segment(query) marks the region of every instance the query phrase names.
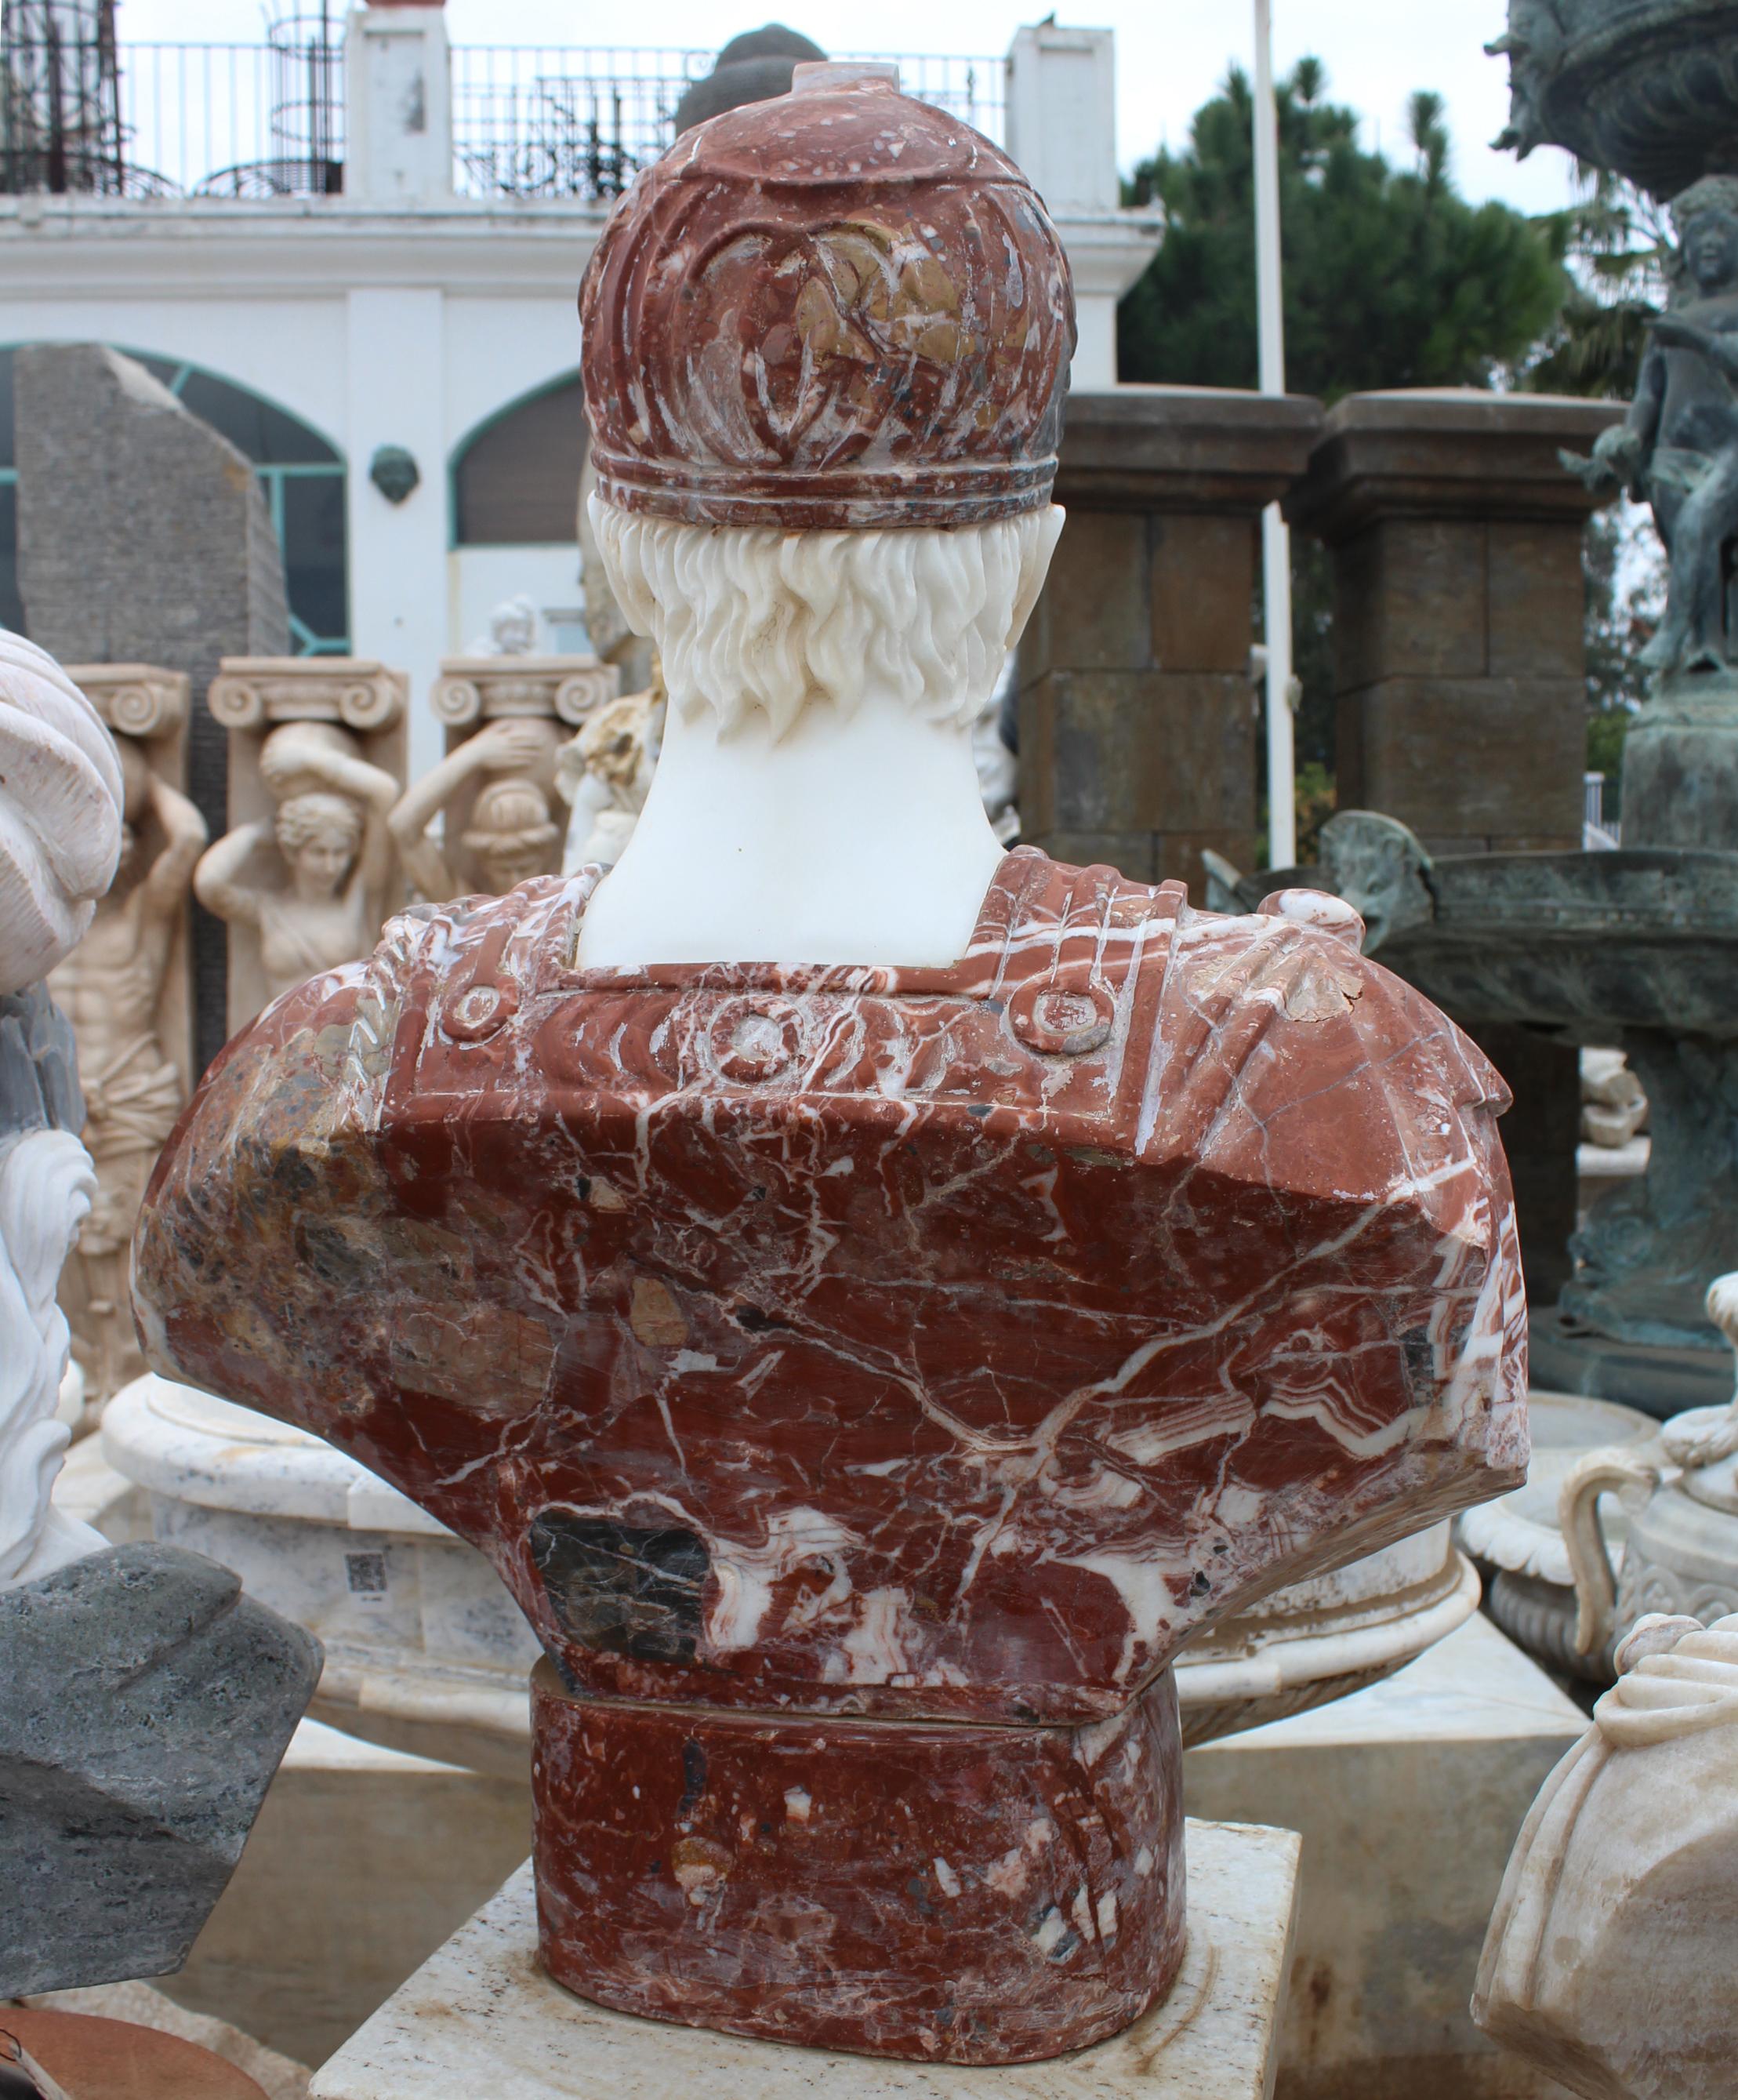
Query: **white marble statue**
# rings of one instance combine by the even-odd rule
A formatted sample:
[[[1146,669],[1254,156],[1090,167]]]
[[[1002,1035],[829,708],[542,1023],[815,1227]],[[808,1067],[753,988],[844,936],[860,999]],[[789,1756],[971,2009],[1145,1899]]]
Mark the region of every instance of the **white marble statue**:
[[[507,717],[485,724],[399,796],[389,816],[390,832],[406,872],[421,898],[440,902],[464,893],[502,894],[534,876],[559,870],[561,830],[552,811],[557,757],[563,739],[559,725],[542,717]],[[436,818],[442,818],[445,838],[435,836]]]
[[[121,860],[114,883],[99,905],[90,931],[48,980],[51,995],[73,1026],[86,1118],[83,1136],[97,1173],[96,1194],[79,1237],[67,1302],[91,1398],[98,1409],[144,1368],[134,1335],[127,1289],[127,1262],[133,1229],[148,1176],[186,1100],[182,1074],[160,1039],[159,1023],[175,934],[185,911],[194,869],[208,839],[204,819],[189,800],[152,772],[138,742],[117,738],[125,796]],[[148,826],[152,845],[147,858],[143,842]]]
[[[622,695],[597,709],[561,752],[557,784],[571,805],[562,866],[567,873],[593,862],[610,867],[620,859],[645,806],[653,777],[663,737],[667,699],[660,674],[654,673],[653,684],[645,691]]]
[[[1655,1614],[1641,1620],[1617,1649],[1618,1683],[1594,1708],[1594,1724],[1548,1778],[1516,1841],[1484,1951],[1472,2007],[1476,2022],[1498,2043],[1531,2060],[1584,2100],[1727,2100],[1738,2087],[1738,2008],[1730,1974],[1738,1937],[1738,1617],[1724,1617],[1705,1629],[1694,1618]]]
[[[51,1510],[50,1493],[71,1432],[55,1414],[68,1352],[68,1328],[55,1302],[60,1270],[95,1192],[95,1174],[77,1134],[79,1111],[69,1030],[39,982],[83,936],[120,861],[124,795],[120,761],[95,710],[45,651],[0,629],[0,1586],[32,1580],[104,1545],[99,1535]]]
[[[296,721],[274,728],[262,747],[260,771],[277,807],[271,822],[240,825],[211,846],[200,859],[193,878],[196,893],[209,911],[256,938],[271,996],[276,997],[315,974],[366,955],[379,929],[368,899],[385,883],[392,851],[387,820],[399,793],[394,776],[362,758],[354,736],[332,723]],[[277,864],[266,880],[257,872],[262,858]]]
[[[670,698],[658,769],[631,842],[587,907],[578,952],[584,966],[724,960],[948,965],[965,951],[1003,849],[982,806],[972,730],[1036,601],[1063,518],[1057,506],[970,528],[781,532],[762,527],[721,531],[636,514],[592,499],[590,525],[626,618],[658,645]],[[922,856],[901,849],[913,835],[926,841]]]
[[[482,658],[526,655],[535,654],[539,612],[530,598],[521,593],[497,605],[491,612],[488,637],[473,642],[466,651],[467,656]]]

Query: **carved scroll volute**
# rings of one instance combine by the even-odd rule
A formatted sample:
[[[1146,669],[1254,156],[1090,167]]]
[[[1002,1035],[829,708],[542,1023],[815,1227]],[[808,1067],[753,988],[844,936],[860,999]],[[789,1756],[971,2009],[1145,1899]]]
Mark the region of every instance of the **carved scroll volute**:
[[[68,674],[91,701],[105,724],[114,734],[143,739],[172,736],[187,721],[191,682],[187,674],[158,667],[133,664],[68,666]]]
[[[482,716],[482,695],[476,681],[463,675],[447,675],[445,671],[433,690],[432,706],[438,720],[454,728],[464,728],[476,724]]]
[[[208,687],[207,704],[213,717],[228,730],[257,729],[266,721],[265,694],[258,682],[226,668]]]
[[[554,698],[555,713],[561,721],[575,727],[581,724],[596,708],[618,696],[620,686],[621,668],[618,664],[601,664],[573,672],[563,677],[557,688]]]
[[[469,730],[482,721],[511,717],[554,720],[577,727],[601,704],[616,696],[620,683],[620,668],[587,655],[545,656],[506,655],[451,659],[445,662],[430,699],[435,715],[451,730]],[[449,749],[458,739],[449,735]]]
[[[311,657],[281,659],[225,658],[208,691],[208,703],[213,717],[227,728],[249,730],[295,720],[330,721],[366,735],[390,729],[403,719],[408,706],[409,684],[407,674],[369,660]]]

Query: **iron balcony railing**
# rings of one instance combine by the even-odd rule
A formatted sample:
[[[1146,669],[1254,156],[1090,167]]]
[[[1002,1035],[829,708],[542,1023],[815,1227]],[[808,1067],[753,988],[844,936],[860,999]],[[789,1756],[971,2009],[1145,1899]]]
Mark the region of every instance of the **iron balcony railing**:
[[[613,196],[671,143],[675,110],[686,89],[711,70],[712,51],[557,46],[460,46],[452,52],[455,188],[470,196]],[[902,55],[896,57],[905,91],[941,107],[999,140],[1003,125],[1002,65],[992,58]]]
[[[275,43],[124,42],[119,48],[119,133],[97,179],[77,186],[105,193],[140,196],[329,195],[342,192],[344,142],[342,40],[326,29],[324,11],[289,24]],[[465,197],[612,197],[671,143],[675,109],[686,88],[711,69],[711,51],[572,46],[460,46],[451,51],[454,190]],[[994,58],[854,53],[839,56],[895,58],[906,91],[948,110],[1000,142],[1004,117],[1002,61]],[[46,188],[35,156],[6,156],[0,135],[0,191]]]

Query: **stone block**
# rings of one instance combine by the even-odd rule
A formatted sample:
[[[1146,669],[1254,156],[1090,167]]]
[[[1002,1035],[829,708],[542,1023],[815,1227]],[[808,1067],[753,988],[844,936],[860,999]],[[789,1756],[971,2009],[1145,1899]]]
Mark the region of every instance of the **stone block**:
[[[1341,696],[1339,704],[1340,806],[1371,809],[1400,820],[1423,836],[1476,841],[1497,835],[1559,836],[1566,845],[1579,845],[1584,757],[1584,690],[1579,680],[1443,677],[1393,677]]]
[[[228,827],[225,734],[204,703],[222,656],[287,655],[291,646],[282,558],[253,465],[230,441],[187,410],[138,363],[99,344],[51,344],[20,348],[15,360],[20,589],[29,638],[64,661],[83,665],[133,663],[165,668],[191,680],[186,788],[215,839]],[[197,1066],[202,1070],[226,1035],[225,929],[197,907],[192,920]]]
[[[1259,533],[1256,521],[1247,515],[1157,516],[1151,523],[1151,662],[1166,673],[1209,672],[1247,677],[1255,622],[1254,613]]]
[[[1482,677],[1487,671],[1486,528],[1481,519],[1401,518],[1379,521],[1335,550],[1335,687],[1340,694],[1394,677]]]
[[[183,1967],[157,1986],[183,2008],[223,2019],[301,2062],[319,2062],[340,2047],[528,1857],[532,1834],[528,1749],[522,1780],[485,1776],[358,1740],[316,1722],[303,1721],[266,1795],[243,1859]]]
[[[1032,637],[1025,652],[1035,674],[1050,669],[1124,670],[1146,668],[1152,663],[1151,620],[1148,595],[1148,522],[1136,514],[1089,513],[1070,516],[1056,549],[1048,583],[1034,615]]]
[[[1046,785],[1032,809],[1022,803],[1028,838],[1050,828],[1114,832],[1165,829],[1238,832],[1252,827],[1254,754],[1257,726],[1247,676],[1206,673],[1171,676],[1155,672],[1054,671],[1022,695],[1021,752],[1023,772],[1030,761]]]
[[[424,2100],[430,2093],[487,2091],[494,2100],[671,2100],[696,2093],[763,2100],[1265,2100],[1272,2091],[1277,2005],[1285,1973],[1298,1851],[1289,1831],[1193,1822],[1188,1826],[1189,1945],[1183,1970],[1168,1997],[1128,2030],[1105,2042],[1050,2062],[984,2067],[891,2061],[759,2041],[607,2011],[561,1989],[539,1968],[531,1873],[523,1868],[315,2076],[310,2100]]]
[[[1586,1724],[1580,1710],[1484,1617],[1477,1615],[1393,1678],[1331,1705],[1186,1753],[1185,1799],[1193,1815],[1230,1818],[1257,1815],[1300,1833],[1303,1842],[1299,1922],[1289,1982],[1277,2092],[1282,2100],[1560,2100],[1551,2080],[1494,2050],[1473,2027],[1467,2009],[1481,1947],[1513,1842],[1539,1785]]]
[[[1111,392],[1069,395],[1054,497],[1076,517],[1088,510],[1133,510],[1152,515],[1206,512],[1238,513],[1252,518],[1287,493],[1305,474],[1323,426],[1322,404],[1310,397],[1267,395],[1245,390],[1124,383]]]
[[[243,1596],[238,1578],[213,1564],[166,1546],[136,1545],[107,1549],[0,1595],[0,1860],[7,1897],[0,1912],[0,1996],[161,1974],[179,1965],[231,1873],[270,1779],[318,1681],[321,1655],[315,1638]]]
[[[1584,633],[1586,591],[1581,530],[1560,523],[1493,520],[1488,527],[1488,669],[1493,676],[1525,679],[1583,677],[1586,666]]]

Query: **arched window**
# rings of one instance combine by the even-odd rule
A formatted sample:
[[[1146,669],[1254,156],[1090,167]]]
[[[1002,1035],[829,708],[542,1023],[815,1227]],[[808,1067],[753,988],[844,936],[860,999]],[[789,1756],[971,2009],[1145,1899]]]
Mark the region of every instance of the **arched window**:
[[[349,653],[345,470],[342,457],[317,432],[280,408],[234,383],[189,363],[121,346],[194,412],[227,437],[254,464],[284,558],[293,650],[300,655]],[[20,629],[24,615],[17,585],[17,518],[13,402],[13,350],[0,347],[0,624]]]
[[[454,540],[457,547],[572,545],[576,538],[576,500],[586,451],[583,384],[576,372],[511,404],[482,426],[458,448],[452,469]]]

